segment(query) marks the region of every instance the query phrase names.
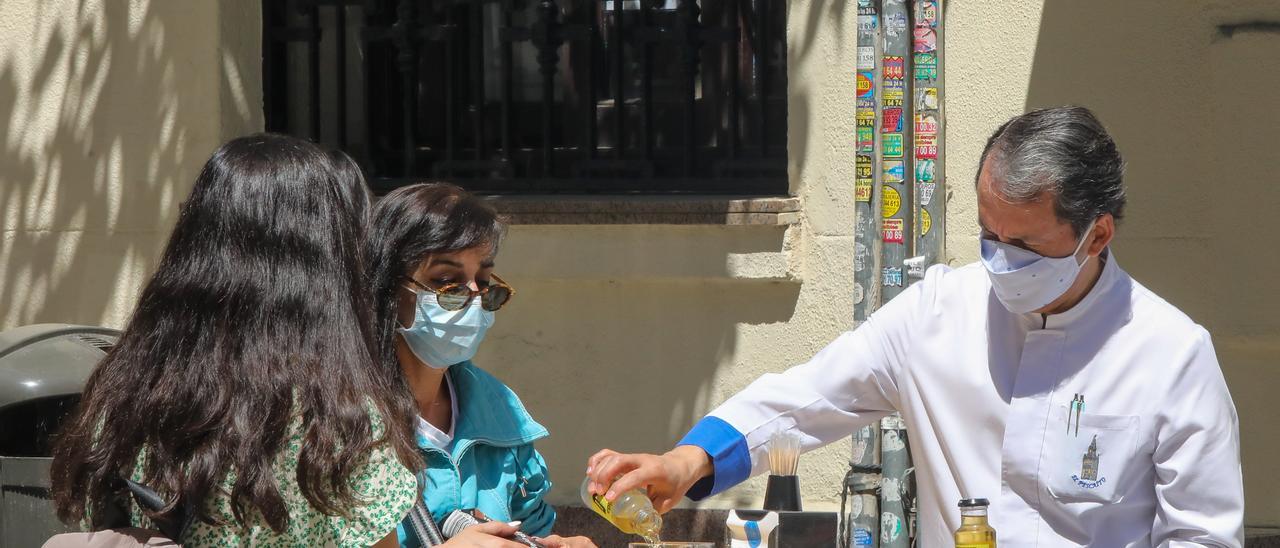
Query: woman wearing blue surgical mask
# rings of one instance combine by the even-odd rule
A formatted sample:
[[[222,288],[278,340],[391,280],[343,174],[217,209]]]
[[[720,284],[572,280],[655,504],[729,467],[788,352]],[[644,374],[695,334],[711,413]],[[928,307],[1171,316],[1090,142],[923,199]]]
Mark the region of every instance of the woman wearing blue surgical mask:
[[[411,393],[416,404],[416,443],[427,466],[420,475],[425,481],[424,502],[437,522],[442,522],[455,510],[477,510],[494,521],[516,522],[527,535],[543,537],[547,546],[595,546],[585,539],[549,536],[557,514],[543,498],[550,488],[545,461],[532,445],[549,433],[529,415],[515,393],[498,379],[470,363],[501,308],[512,300],[516,291],[494,272],[496,256],[505,227],[491,206],[456,186],[445,184],[418,184],[393,191],[378,202],[373,215],[366,256],[373,293],[376,348],[380,371],[398,386]],[[424,544],[405,522],[398,531],[401,546],[420,546]]]

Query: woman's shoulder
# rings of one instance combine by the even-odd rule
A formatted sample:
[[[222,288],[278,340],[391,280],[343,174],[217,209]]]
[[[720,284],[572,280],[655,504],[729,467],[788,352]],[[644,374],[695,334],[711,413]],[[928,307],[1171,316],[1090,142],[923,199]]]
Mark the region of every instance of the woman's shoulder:
[[[525,444],[547,436],[548,430],[536,421],[513,390],[496,377],[468,361],[451,367],[449,371],[450,377],[458,394],[459,421],[456,439],[482,438],[497,445],[508,446]]]
[[[224,480],[222,488],[208,503],[208,512],[223,525],[196,523],[183,543],[187,546],[369,546],[396,530],[397,525],[413,506],[418,495],[417,475],[401,463],[388,443],[376,446],[350,477],[352,492],[358,502],[342,516],[327,515],[312,507],[298,484],[297,471],[305,430],[303,422],[298,417],[291,424],[284,448],[274,466],[273,475],[289,515],[289,523],[284,531],[276,533],[256,511],[249,511],[243,527],[236,522],[229,495],[230,489],[234,483],[234,471]],[[379,435],[384,421],[378,413],[371,411],[375,435]]]

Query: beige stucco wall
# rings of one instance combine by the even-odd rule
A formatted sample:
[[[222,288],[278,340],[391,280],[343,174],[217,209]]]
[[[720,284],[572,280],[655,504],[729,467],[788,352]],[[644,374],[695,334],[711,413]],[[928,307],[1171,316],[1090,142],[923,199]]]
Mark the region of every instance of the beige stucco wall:
[[[1280,113],[1273,98],[1280,85],[1280,33],[1244,32],[1227,38],[1216,29],[1220,24],[1280,20],[1280,3],[1264,0],[1201,0],[1176,2],[1092,0],[992,0],[981,2],[955,2],[948,8],[946,45],[948,178],[954,194],[948,214],[948,246],[953,261],[963,263],[976,259],[974,192],[970,190],[982,144],[992,129],[1006,118],[1027,109],[1076,103],[1093,108],[1112,132],[1126,160],[1130,208],[1114,245],[1119,262],[1139,281],[1210,329],[1240,416],[1248,524],[1280,525],[1280,477],[1272,471],[1280,450],[1280,410],[1273,393],[1280,384],[1280,318],[1271,313],[1280,303],[1273,281],[1280,259],[1271,240],[1280,229],[1275,210],[1280,204],[1276,143],[1280,143]]]
[[[589,452],[605,446],[632,451],[665,450],[701,415],[760,375],[803,361],[853,323],[851,295],[855,32],[853,1],[793,0],[789,4],[789,124],[791,188],[805,204],[801,222],[791,227],[517,226],[499,258],[499,272],[518,287],[519,299],[503,312],[477,362],[511,383],[554,435],[541,445],[557,482],[552,501],[571,502]],[[1274,178],[1280,124],[1270,96],[1280,87],[1280,35],[1216,36],[1217,22],[1280,17],[1270,0],[1156,2],[987,0],[949,5],[945,49],[949,262],[960,264],[975,259],[973,178],[982,141],[997,124],[1026,108],[1072,102],[1094,107],[1113,130],[1130,163],[1132,207],[1117,244],[1117,255],[1131,273],[1212,330],[1242,418],[1250,524],[1280,524],[1280,480],[1268,470],[1280,440],[1272,426],[1280,415],[1268,391],[1280,382],[1280,321],[1266,313],[1280,303],[1268,283],[1280,255],[1268,250],[1265,238],[1279,228],[1271,211],[1280,201]],[[4,230],[0,246],[0,328],[45,321],[123,325],[200,163],[224,139],[261,128],[257,1],[178,2],[0,2],[0,203]],[[807,507],[835,507],[849,444],[840,442],[801,461]],[[757,503],[764,484],[757,479],[705,504],[716,508]]]
[[[256,60],[258,8],[254,1],[187,2],[102,0],[81,2],[5,2],[0,5],[0,211],[4,212],[0,247],[0,328],[40,322],[67,322],[121,326],[130,313],[141,284],[153,266],[182,200],[204,160],[223,139],[261,128],[259,66]],[[219,25],[226,14],[235,24]]]

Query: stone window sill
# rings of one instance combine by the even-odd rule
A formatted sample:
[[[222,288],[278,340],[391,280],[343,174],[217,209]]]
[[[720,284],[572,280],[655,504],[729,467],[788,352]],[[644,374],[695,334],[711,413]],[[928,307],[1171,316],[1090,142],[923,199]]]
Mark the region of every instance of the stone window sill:
[[[677,225],[786,226],[799,223],[800,201],[797,197],[692,195],[632,196],[553,195],[521,196],[502,195],[485,197],[512,225],[626,225],[649,224]]]

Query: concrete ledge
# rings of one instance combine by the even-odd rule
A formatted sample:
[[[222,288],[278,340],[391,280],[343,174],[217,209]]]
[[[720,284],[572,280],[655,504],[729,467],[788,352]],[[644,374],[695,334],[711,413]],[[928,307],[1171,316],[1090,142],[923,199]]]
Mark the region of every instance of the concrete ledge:
[[[781,226],[799,222],[800,200],[795,197],[767,197],[699,195],[621,196],[565,195],[537,195],[533,196],[491,196],[486,198],[513,224],[520,225],[641,224]]]
[[[752,225],[746,226],[649,224],[557,225],[513,225],[500,251],[500,272],[518,273],[521,278],[547,280],[620,280],[708,282],[713,281],[795,282],[801,279],[800,255],[793,252],[800,228],[795,225]]]
[[[1260,527],[1255,528],[1246,528],[1246,537],[1245,546],[1248,548],[1280,548],[1280,528]]]

